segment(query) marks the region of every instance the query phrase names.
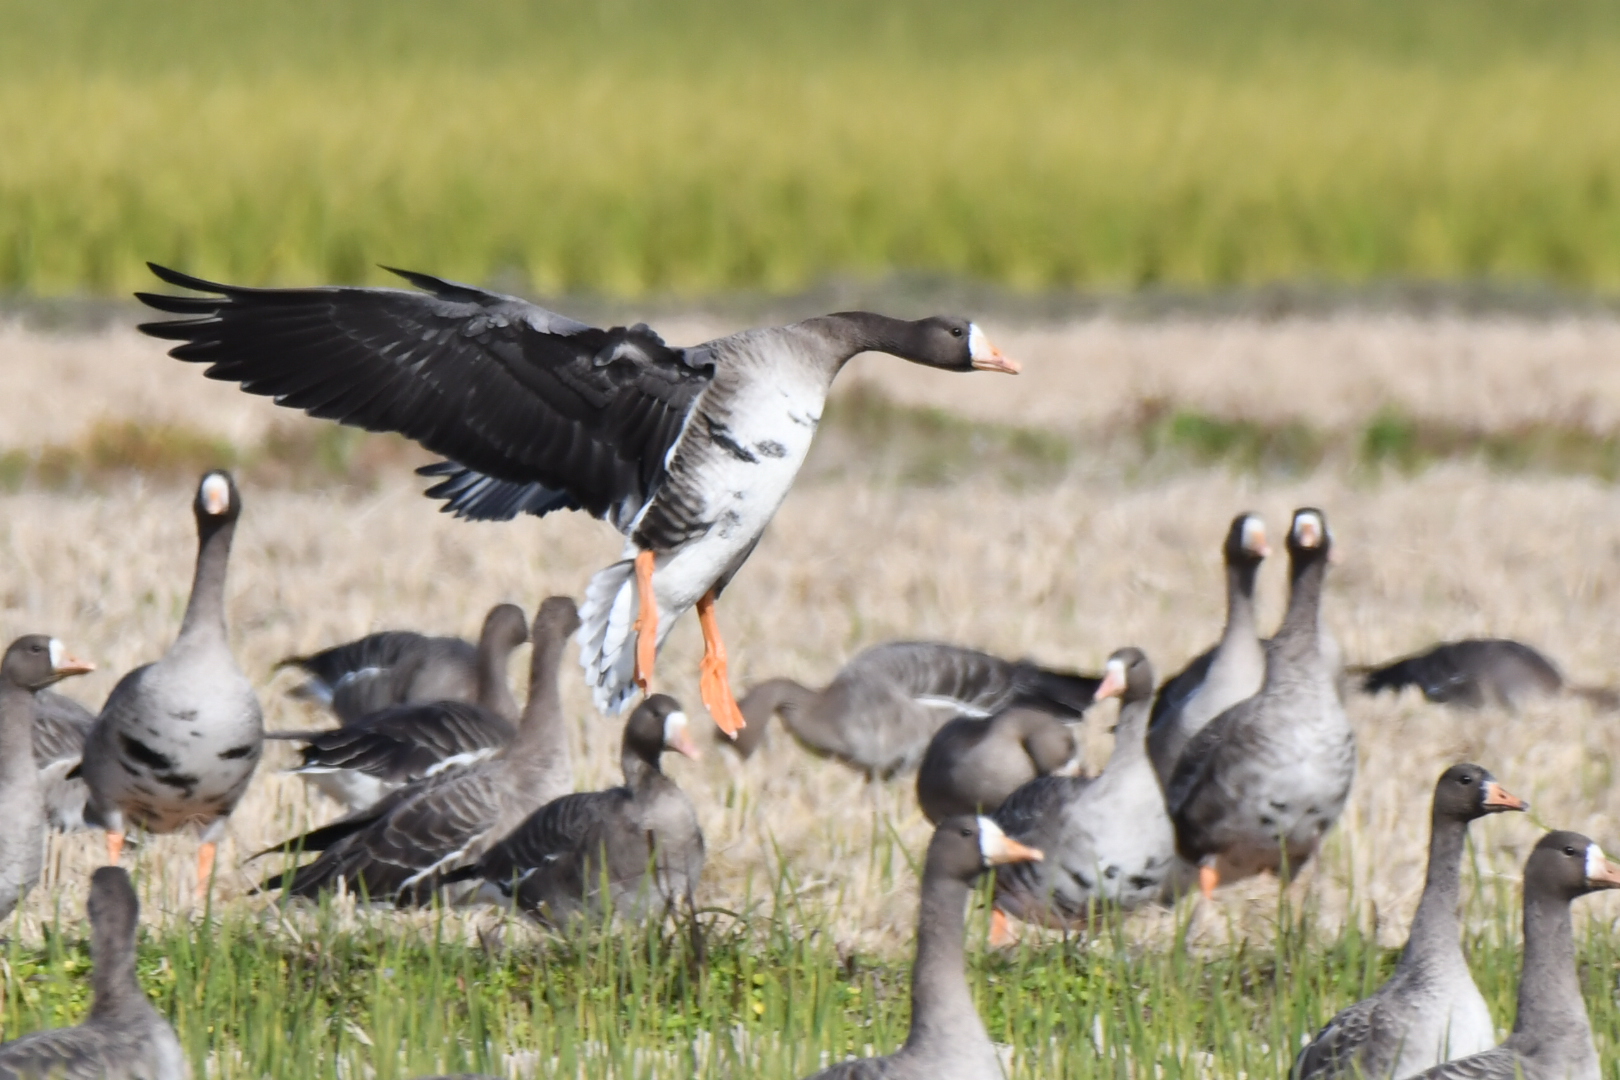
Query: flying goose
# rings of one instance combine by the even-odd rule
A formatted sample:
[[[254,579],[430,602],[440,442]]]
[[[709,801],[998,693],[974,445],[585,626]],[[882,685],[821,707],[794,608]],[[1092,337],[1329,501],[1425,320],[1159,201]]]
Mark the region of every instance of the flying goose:
[[[1321,638],[1320,598],[1332,543],[1325,516],[1319,509],[1296,510],[1288,537],[1290,593],[1284,621],[1268,647],[1265,679],[1260,692],[1221,713],[1188,742],[1178,760],[1166,797],[1182,855],[1199,867],[1200,886],[1207,897],[1218,884],[1270,869],[1284,875],[1298,869],[1315,851],[1323,834],[1336,822],[1348,796],[1355,769],[1355,739],[1338,694],[1339,672]]]
[[[88,828],[84,815],[88,794],[80,769],[85,742],[95,722],[95,714],[73,699],[49,690],[41,690],[35,694],[35,716],[33,728],[33,747],[48,819],[52,828],[65,833]]]
[[[67,655],[60,641],[44,635],[29,635],[13,640],[0,660],[0,817],[6,824],[0,831],[0,919],[5,919],[38,880],[43,859],[47,816],[40,773],[34,750],[36,692],[64,678],[93,670],[93,666]]]
[[[1006,836],[991,819],[963,814],[940,822],[928,847],[922,878],[915,961],[912,976],[912,1010],[908,1039],[897,1052],[883,1057],[843,1061],[814,1075],[813,1080],[1002,1080],[1003,1073],[997,1051],[989,1038],[967,985],[964,964],[965,915],[974,881],[987,868],[1042,858],[1042,853]]]
[[[212,470],[202,476],[193,505],[200,542],[191,594],[178,636],[160,659],[129,672],[114,686],[87,740],[81,771],[90,793],[86,817],[107,830],[108,862],[117,864],[129,824],[153,833],[169,833],[193,824],[202,828],[197,864],[198,888],[206,888],[228,816],[242,796],[262,754],[263,727],[260,703],[230,650],[224,608],[224,592],[230,547],[243,504],[230,473]]]
[[[645,325],[600,330],[514,298],[416,273],[393,271],[424,292],[372,288],[251,289],[206,281],[152,264],[161,281],[212,296],[136,295],[154,309],[188,317],[141,326],[151,336],[181,342],[170,355],[209,365],[205,373],[304,412],[371,430],[395,430],[448,459],[422,471],[440,480],[428,493],[461,517],[500,519],[579,508],[616,526],[627,537],[621,560],[594,575],[582,610],[581,659],[601,710],[620,712],[637,686],[650,693],[656,651],[677,617],[696,604],[705,642],[699,685],[705,705],[729,734],[745,723],[728,688],[725,651],[714,616],[714,601],[754,548],[805,459],[833,377],[856,354],[874,350],[945,370],[1018,372],[972,321],[944,316],[909,322],[865,312],[836,313],[785,326],[746,331],[687,348],[671,347]]]
[[[560,927],[582,912],[598,918],[606,911],[636,919],[691,903],[705,858],[703,836],[690,800],[661,770],[660,759],[666,750],[697,759],[698,753],[679,703],[667,695],[654,694],[637,706],[625,726],[621,756],[625,785],[606,790],[563,795],[534,812],[472,865],[445,877],[447,882],[481,878],[526,911]]]
[[[1029,661],[1009,661],[980,651],[940,642],[904,641],[871,646],[856,655],[818,692],[787,678],[770,679],[751,688],[739,704],[748,726],[729,744],[744,757],[751,755],[765,736],[770,718],[779,713],[787,729],[805,749],[840,760],[874,777],[887,777],[916,767],[931,738],[947,721],[962,715],[984,717],[1014,706],[1025,706],[1069,718],[1079,718],[1089,706],[1099,679],[1040,667]]]
[[[1416,685],[1430,702],[1476,710],[1490,704],[1516,711],[1533,699],[1567,692],[1603,709],[1620,710],[1620,694],[1611,688],[1571,686],[1553,662],[1529,645],[1510,639],[1468,639],[1440,643],[1427,651],[1361,671],[1361,689],[1369,695]]]
[[[1597,890],[1620,888],[1620,866],[1608,859],[1598,845],[1579,833],[1559,831],[1544,836],[1526,861],[1523,878],[1523,963],[1513,1031],[1501,1046],[1435,1066],[1418,1075],[1428,1080],[1600,1080],[1604,1073],[1596,1049],[1576,967],[1570,905],[1575,898]]]
[[[1373,1080],[1405,1080],[1440,1062],[1477,1053],[1495,1046],[1495,1031],[1489,1009],[1473,979],[1460,943],[1459,904],[1459,871],[1470,821],[1488,814],[1529,808],[1527,803],[1505,791],[1484,768],[1473,764],[1458,764],[1444,771],[1435,786],[1427,878],[1409,936],[1393,975],[1373,995],[1339,1012],[1295,1058],[1292,1080],[1332,1080],[1363,1077]]]
[[[93,873],[87,907],[91,926],[92,985],[93,996],[88,1016],[79,1026],[36,1032],[0,1045],[0,1078],[25,1080],[186,1080],[190,1070],[174,1030],[149,1002],[138,981],[135,962],[138,900],[124,869],[104,866]]]
[[[993,813],[1018,787],[1038,777],[1053,774],[1079,775],[1081,747],[1067,724],[1048,713],[1025,707],[1014,707],[986,718],[959,717],[942,726],[927,746],[918,770],[915,786],[920,807],[933,824],[962,813]]]

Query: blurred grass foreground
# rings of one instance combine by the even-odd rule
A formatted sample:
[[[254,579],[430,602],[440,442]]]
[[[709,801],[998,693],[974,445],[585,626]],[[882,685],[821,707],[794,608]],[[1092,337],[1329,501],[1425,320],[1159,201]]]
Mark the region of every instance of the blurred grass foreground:
[[[1610,0],[1050,0],[650,0],[429,2],[425,0],[162,0],[0,0],[0,290],[33,294],[108,293],[146,283],[145,258],[249,282],[383,281],[378,261],[543,292],[696,294],[737,289],[792,291],[830,278],[943,273],[1029,289],[1240,286],[1278,280],[1493,279],[1602,290],[1620,288],[1620,5]]]

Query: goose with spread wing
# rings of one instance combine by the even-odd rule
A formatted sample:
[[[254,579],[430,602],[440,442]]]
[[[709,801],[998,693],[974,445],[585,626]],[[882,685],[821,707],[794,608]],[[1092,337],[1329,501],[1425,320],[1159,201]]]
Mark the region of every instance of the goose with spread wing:
[[[637,686],[649,693],[656,650],[677,617],[696,605],[705,641],[699,692],[720,726],[733,733],[745,723],[728,686],[725,651],[714,616],[714,601],[753,550],[805,459],[833,378],[854,355],[873,350],[944,370],[1018,372],[973,322],[952,316],[906,321],[866,312],[837,313],[777,327],[745,331],[686,348],[670,346],[645,325],[600,330],[514,298],[416,273],[395,271],[422,292],[377,288],[256,289],[215,283],[153,265],[163,282],[208,296],[137,294],[146,305],[184,318],[141,326],[151,336],[179,342],[170,355],[209,366],[205,373],[314,416],[405,435],[447,460],[423,470],[440,481],[427,492],[461,517],[497,520],[578,508],[610,522],[628,538],[621,560],[593,576],[581,614],[581,658],[599,708],[620,712]]]

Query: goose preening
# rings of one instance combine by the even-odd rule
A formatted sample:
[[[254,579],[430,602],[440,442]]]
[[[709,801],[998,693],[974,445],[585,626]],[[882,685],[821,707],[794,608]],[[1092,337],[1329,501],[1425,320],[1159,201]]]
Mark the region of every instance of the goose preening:
[[[286,656],[275,667],[297,667],[310,677],[292,695],[327,707],[346,725],[390,706],[441,701],[474,702],[509,721],[516,721],[520,711],[506,680],[511,654],[528,640],[528,621],[520,606],[502,603],[488,611],[476,646],[458,637],[432,637],[411,631],[381,631],[304,656]]]
[[[752,754],[766,734],[771,716],[779,714],[791,735],[808,750],[840,760],[874,777],[886,777],[915,768],[933,735],[948,721],[962,715],[984,717],[1015,706],[1026,706],[1062,717],[1079,718],[1090,704],[1100,679],[1041,667],[1029,661],[1010,661],[976,650],[944,643],[907,641],[882,644],[865,649],[850,660],[824,688],[814,691],[788,678],[772,678],[751,688],[739,704],[748,726],[729,744],[744,757]]]
[[[195,825],[202,828],[197,864],[198,888],[206,887],[227,818],[246,789],[263,751],[262,709],[250,683],[239,667],[229,645],[224,606],[225,581],[231,544],[242,507],[237,487],[228,472],[210,471],[201,478],[194,502],[199,544],[191,593],[178,635],[161,659],[131,671],[115,685],[86,741],[81,771],[89,791],[87,817],[106,830],[109,862],[117,863],[129,824],[157,834]]]
[[[1430,702],[1477,710],[1489,704],[1515,711],[1536,698],[1554,696],[1566,692],[1589,701],[1595,707],[1611,710],[1620,709],[1620,694],[1613,689],[1570,685],[1552,661],[1527,644],[1509,639],[1468,639],[1441,643],[1428,650],[1378,666],[1360,670],[1362,691],[1370,694],[1416,686]]]
[[[597,918],[608,912],[637,920],[684,904],[690,910],[705,858],[704,839],[691,801],[661,769],[660,758],[668,750],[696,759],[699,755],[679,703],[667,695],[653,694],[634,709],[624,730],[621,758],[625,784],[607,790],[563,795],[535,811],[473,864],[446,877],[447,882],[481,878],[522,909],[560,927],[582,912]]]
[[[282,888],[286,895],[310,898],[339,887],[376,901],[393,900],[402,904],[429,902],[445,874],[474,862],[537,808],[573,789],[572,764],[558,678],[563,651],[581,622],[574,602],[564,596],[544,600],[534,622],[529,697],[512,742],[496,754],[466,766],[448,769],[400,787],[373,805],[271,849],[320,853],[313,861],[266,879],[260,889]]]
[[[1234,517],[1222,547],[1228,611],[1221,639],[1163,684],[1152,707],[1146,744],[1160,782],[1167,786],[1185,743],[1220,713],[1259,692],[1265,673],[1265,650],[1257,632],[1254,599],[1256,579],[1263,560],[1270,554],[1264,523],[1258,515],[1245,512]]]
[[[65,833],[88,828],[84,815],[88,794],[80,769],[85,742],[95,722],[96,715],[73,699],[48,689],[35,693],[35,716],[33,730],[33,746],[46,812],[52,828]]]
[[[930,821],[936,824],[948,817],[964,814],[991,814],[1019,787],[1038,777],[1055,774],[1077,776],[1081,763],[1079,743],[1068,724],[1042,710],[1017,706],[985,718],[960,716],[943,725],[929,742],[917,771],[916,790],[919,805]]]
[[[1526,861],[1523,877],[1523,961],[1514,1026],[1507,1040],[1493,1049],[1437,1065],[1420,1074],[1426,1080],[1599,1080],[1603,1075],[1577,973],[1570,906],[1574,899],[1597,890],[1620,888],[1620,866],[1609,860],[1598,846],[1582,834],[1558,830],[1543,837]]]
[[[966,979],[964,963],[965,917],[973,882],[988,868],[1043,858],[1042,853],[1006,836],[993,821],[983,816],[959,815],[940,821],[929,844],[923,869],[912,982],[912,1006],[909,1035],[897,1052],[883,1057],[844,1061],[815,1074],[814,1080],[1002,1080],[1004,1074],[996,1050],[975,1007]]]
[[[64,678],[94,670],[92,665],[68,655],[59,640],[43,635],[28,635],[11,642],[0,661],[0,817],[6,824],[0,831],[0,920],[8,916],[39,878],[43,858],[47,821],[45,795],[35,751],[37,692]]]
[[[1265,678],[1260,692],[1221,713],[1188,742],[1178,760],[1166,797],[1182,855],[1199,867],[1200,886],[1207,897],[1217,885],[1270,869],[1284,876],[1298,870],[1315,851],[1323,834],[1337,821],[1350,791],[1356,764],[1355,739],[1338,694],[1339,671],[1323,641],[1319,608],[1332,543],[1325,516],[1319,509],[1296,510],[1288,537],[1290,590],[1284,622],[1268,645]]]
[[[0,1045],[0,1078],[22,1080],[185,1080],[190,1070],[174,1030],[145,997],[136,972],[136,937],[139,909],[138,900],[126,872],[120,867],[101,867],[92,876],[87,908],[91,924],[92,1000],[87,1018],[79,1026],[32,1033]]]
[[[486,520],[580,508],[613,524],[627,537],[621,560],[593,576],[582,611],[581,660],[600,709],[620,712],[636,686],[650,693],[655,653],[677,618],[696,605],[705,643],[699,683],[704,703],[728,734],[744,724],[728,686],[725,651],[715,620],[714,601],[752,551],[805,459],[833,378],[857,353],[879,351],[942,370],[1018,372],[973,322],[949,316],[905,321],[865,312],[840,313],[726,336],[694,347],[671,347],[645,325],[600,330],[510,297],[416,273],[395,271],[424,292],[373,288],[255,289],[219,284],[151,265],[160,280],[208,296],[136,295],[152,308],[188,318],[142,325],[145,333],[179,342],[171,356],[209,365],[206,374],[314,415],[372,430],[395,430],[448,460],[424,471],[441,479],[429,492],[458,515]]]
[[[1458,911],[1461,863],[1470,822],[1487,814],[1528,809],[1528,804],[1505,791],[1484,768],[1473,764],[1458,764],[1444,771],[1436,785],[1432,802],[1430,846],[1426,881],[1404,950],[1392,976],[1373,995],[1337,1013],[1296,1058],[1292,1072],[1293,1080],[1326,1080],[1343,1077],[1376,1080],[1405,1080],[1439,1063],[1484,1051],[1495,1045],[1495,1030],[1489,1009],[1473,979],[1461,947]]]

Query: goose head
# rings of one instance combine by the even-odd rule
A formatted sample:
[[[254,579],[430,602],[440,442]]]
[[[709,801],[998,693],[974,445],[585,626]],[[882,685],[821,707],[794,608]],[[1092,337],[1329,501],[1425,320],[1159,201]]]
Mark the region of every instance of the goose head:
[[[16,640],[8,647],[0,664],[0,674],[6,681],[30,691],[37,691],[70,676],[83,674],[94,670],[94,664],[71,657],[59,640],[45,635],[27,635]]]
[[[492,608],[488,613],[481,629],[480,642],[484,644],[494,653],[508,653],[529,640],[529,628],[523,609],[511,603],[503,603]]]
[[[1154,684],[1154,673],[1151,663],[1140,648],[1126,647],[1115,651],[1109,658],[1105,666],[1104,676],[1094,695],[1094,700],[1101,701],[1111,697],[1119,697],[1124,701],[1137,701],[1152,695]]]
[[[1260,515],[1250,512],[1246,512],[1236,516],[1232,521],[1223,550],[1225,561],[1230,565],[1257,565],[1269,555],[1270,551],[1265,524]]]
[[[1332,538],[1324,513],[1319,509],[1308,507],[1295,510],[1287,542],[1290,557],[1298,561],[1310,561],[1331,556]]]
[[[222,524],[236,520],[240,512],[240,497],[232,475],[225,470],[211,470],[201,477],[194,502],[194,511],[200,524]]]
[[[700,759],[701,754],[690,733],[688,717],[677,700],[665,694],[653,694],[640,704],[627,722],[625,737],[626,748],[645,761],[656,763],[665,751],[673,751],[694,760]]]
[[[853,328],[863,348],[889,353],[915,363],[944,370],[964,372],[975,370],[1018,374],[1022,367],[999,351],[976,323],[962,317],[939,315],[912,321],[897,320],[864,312],[846,312],[832,316]]]
[[[1620,888],[1620,866],[1608,859],[1600,846],[1583,835],[1568,831],[1556,831],[1548,834],[1539,841],[1526,863],[1524,874],[1527,891],[1532,888],[1570,899],[1598,890]]]
[[[971,881],[985,870],[997,865],[1043,860],[1043,852],[1008,837],[998,825],[988,817],[976,815],[958,815],[941,820],[930,843],[926,859],[928,867],[962,881]]]
[[[1528,802],[1506,791],[1486,769],[1472,763],[1460,763],[1449,768],[1442,774],[1436,786],[1434,798],[1434,812],[1437,817],[1443,816],[1466,822],[1485,815],[1502,812],[1528,810]]]

